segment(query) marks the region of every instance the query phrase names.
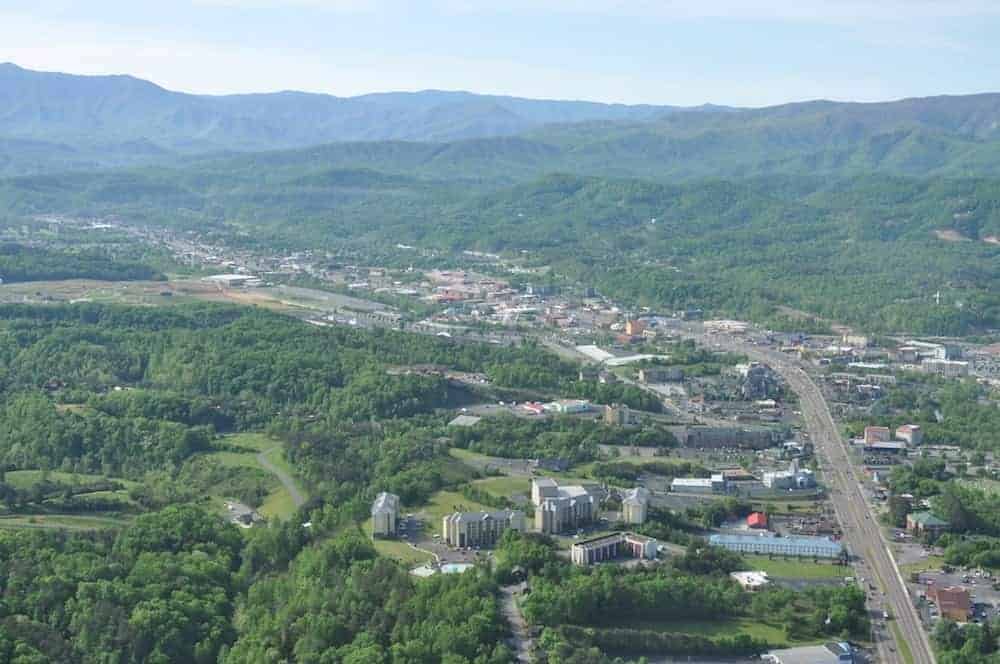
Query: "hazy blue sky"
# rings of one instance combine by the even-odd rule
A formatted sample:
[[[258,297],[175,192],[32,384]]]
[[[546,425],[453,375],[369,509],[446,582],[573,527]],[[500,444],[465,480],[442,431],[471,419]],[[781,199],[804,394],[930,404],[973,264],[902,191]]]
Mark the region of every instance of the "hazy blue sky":
[[[589,0],[411,0],[0,0],[0,59],[31,68],[82,73],[130,73],[176,90],[217,93],[295,89],[346,95],[385,90],[456,89],[534,97],[692,105],[706,102],[753,106],[816,98],[866,101],[925,95],[1000,91],[1000,0],[883,0],[876,2],[853,0],[698,0],[693,2]]]

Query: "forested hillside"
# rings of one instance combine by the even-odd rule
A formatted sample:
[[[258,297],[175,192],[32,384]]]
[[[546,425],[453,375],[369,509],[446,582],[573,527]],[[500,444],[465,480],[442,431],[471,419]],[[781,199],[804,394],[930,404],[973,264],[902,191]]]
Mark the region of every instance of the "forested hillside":
[[[362,529],[377,491],[397,492],[406,506],[423,506],[440,489],[470,492],[476,473],[448,453],[452,446],[510,455],[575,454],[582,462],[593,459],[599,443],[671,444],[654,428],[638,432],[575,419],[538,422],[499,419],[476,430],[446,428],[454,389],[442,378],[386,370],[415,362],[485,373],[498,387],[588,391],[605,387],[578,380],[575,368],[532,345],[497,347],[394,332],[318,327],[267,312],[211,305],[177,305],[161,308],[84,305],[0,307],[0,514],[9,528],[0,529],[0,661],[16,664],[124,662],[410,664],[511,664],[499,589],[518,567],[533,575],[540,596],[525,603],[525,614],[543,632],[538,645],[551,661],[610,663],[613,656],[654,652],[727,655],[759,653],[772,643],[743,633],[733,637],[693,635],[682,631],[690,615],[711,617],[737,628],[757,612],[773,613],[767,627],[774,643],[865,633],[866,622],[850,589],[752,597],[725,576],[742,563],[734,554],[698,551],[656,570],[582,571],[556,555],[552,542],[509,537],[502,545],[496,571],[483,564],[464,574],[417,578],[402,564],[379,553]],[[239,453],[237,433],[269,434],[313,497],[286,519],[242,532],[222,518],[221,497],[259,489],[260,474],[219,460]],[[600,587],[593,599],[653,610],[664,630],[632,630],[596,624],[587,587]],[[53,529],[38,518],[58,512],[103,517],[102,528]],[[801,620],[772,609],[794,606]],[[26,487],[23,479],[34,472],[40,480]]]
[[[400,173],[331,167],[327,152],[300,160],[287,153],[203,164],[191,171],[160,170],[125,173],[19,178],[0,182],[0,198],[14,215],[60,212],[94,215],[114,213],[149,224],[248,233],[240,242],[301,248],[346,246],[384,256],[398,241],[429,249],[526,252],[534,262],[555,264],[560,273],[625,300],[656,308],[702,307],[712,311],[766,320],[780,307],[789,307],[877,332],[964,333],[999,325],[1000,180],[980,178],[922,179],[878,175],[834,180],[786,176],[669,184],[650,180],[551,175],[511,185],[492,180],[428,178],[408,157],[400,157]],[[473,176],[456,166],[455,178]],[[399,154],[412,156],[409,145]],[[941,305],[932,296],[941,291]]]

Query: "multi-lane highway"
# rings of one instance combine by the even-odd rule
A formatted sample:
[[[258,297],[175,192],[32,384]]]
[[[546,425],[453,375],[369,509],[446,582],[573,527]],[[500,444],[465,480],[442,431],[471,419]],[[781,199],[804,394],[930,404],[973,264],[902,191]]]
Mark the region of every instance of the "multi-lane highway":
[[[909,597],[904,581],[881,529],[862,489],[861,479],[820,390],[797,361],[779,352],[741,342],[726,336],[706,336],[692,327],[686,332],[703,343],[714,344],[746,355],[753,360],[766,363],[783,376],[799,399],[800,407],[824,473],[824,480],[831,493],[831,500],[842,528],[848,549],[857,558],[860,571],[875,586],[877,597],[871,606],[883,609],[890,615],[890,621],[883,621],[881,616],[876,616],[876,644],[882,661],[894,664],[907,664],[902,652],[909,651],[913,664],[935,664],[935,659],[928,636]]]

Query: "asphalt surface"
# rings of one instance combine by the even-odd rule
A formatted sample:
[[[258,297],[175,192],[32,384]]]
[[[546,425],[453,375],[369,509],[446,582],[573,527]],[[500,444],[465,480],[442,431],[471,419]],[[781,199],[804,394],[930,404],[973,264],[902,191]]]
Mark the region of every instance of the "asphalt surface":
[[[269,461],[266,455],[278,448],[272,448],[262,452],[257,455],[257,461],[264,469],[276,476],[279,481],[289,493],[293,502],[296,507],[301,507],[305,501],[305,497],[298,488],[292,478],[286,473]]]
[[[913,664],[932,664],[936,662],[928,636],[910,599],[904,582],[874,513],[861,488],[861,479],[821,392],[797,361],[779,352],[739,342],[726,336],[716,335],[709,337],[695,333],[696,337],[746,355],[752,359],[766,363],[783,376],[799,397],[800,407],[823,467],[833,506],[844,532],[844,538],[849,551],[861,560],[856,563],[860,575],[866,579],[866,591],[871,581],[876,590],[869,593],[869,606],[876,613],[881,609],[888,612],[899,633],[912,655]],[[893,664],[905,664],[896,635],[878,614],[873,620],[876,643],[881,661]]]

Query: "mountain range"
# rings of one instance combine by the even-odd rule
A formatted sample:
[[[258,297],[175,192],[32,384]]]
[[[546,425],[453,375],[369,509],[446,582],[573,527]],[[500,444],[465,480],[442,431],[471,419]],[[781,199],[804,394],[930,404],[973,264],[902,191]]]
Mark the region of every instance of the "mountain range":
[[[263,159],[311,160],[320,145],[322,157],[343,166],[393,171],[416,169],[434,175],[500,176],[514,180],[554,171],[672,180],[776,174],[853,175],[872,171],[901,175],[992,175],[1000,172],[1000,94],[930,97],[879,103],[807,102],[756,109],[704,106],[692,108],[537,100],[444,91],[396,92],[344,97],[296,92],[210,96],[174,92],[130,76],[82,76],[26,70],[10,63],[0,65],[0,175],[16,175],[154,164],[179,164],[193,157],[215,159],[233,153],[286,151]]]

